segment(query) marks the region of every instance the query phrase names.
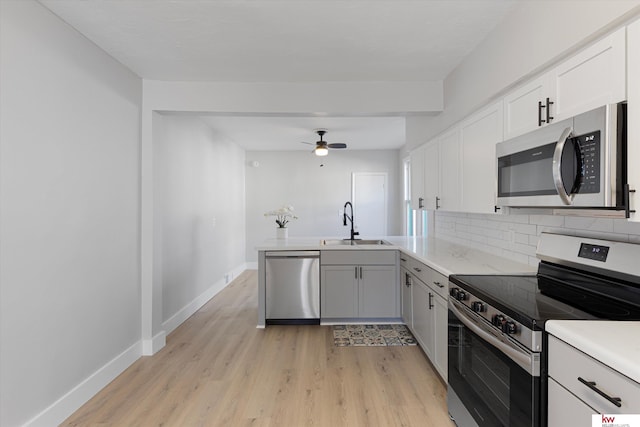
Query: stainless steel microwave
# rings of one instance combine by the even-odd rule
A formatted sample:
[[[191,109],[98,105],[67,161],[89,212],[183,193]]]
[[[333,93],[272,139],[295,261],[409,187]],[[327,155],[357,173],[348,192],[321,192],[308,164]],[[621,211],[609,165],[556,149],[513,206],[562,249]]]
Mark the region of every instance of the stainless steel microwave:
[[[626,155],[626,103],[607,105],[500,143],[496,145],[497,168],[497,205],[515,207],[582,208],[595,209],[628,210]]]

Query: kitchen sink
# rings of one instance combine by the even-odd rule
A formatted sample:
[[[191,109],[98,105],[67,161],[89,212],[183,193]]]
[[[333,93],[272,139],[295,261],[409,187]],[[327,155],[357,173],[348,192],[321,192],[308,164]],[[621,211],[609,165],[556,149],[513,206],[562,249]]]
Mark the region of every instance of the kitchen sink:
[[[353,240],[347,239],[330,239],[326,240],[321,240],[321,245],[331,246],[340,245],[354,246],[365,245],[390,245],[392,244],[384,240],[376,239],[357,239]]]

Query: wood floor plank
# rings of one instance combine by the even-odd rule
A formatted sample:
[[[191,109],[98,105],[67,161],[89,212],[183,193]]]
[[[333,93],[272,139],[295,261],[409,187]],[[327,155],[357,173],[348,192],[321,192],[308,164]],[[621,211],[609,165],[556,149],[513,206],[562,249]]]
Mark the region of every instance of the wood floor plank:
[[[324,326],[269,326],[265,329],[257,329],[257,271],[246,271],[167,337],[167,345],[154,356],[141,358],[64,422],[64,426],[254,426],[266,427],[329,426],[404,426],[452,426],[446,411],[446,388],[419,347],[336,347],[333,343],[332,328]]]

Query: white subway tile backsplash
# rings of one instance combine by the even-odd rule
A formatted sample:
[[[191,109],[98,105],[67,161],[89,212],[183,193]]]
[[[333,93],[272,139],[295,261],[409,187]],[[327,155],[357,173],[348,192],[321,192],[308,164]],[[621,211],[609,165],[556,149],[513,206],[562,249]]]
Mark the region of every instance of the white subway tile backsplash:
[[[532,236],[528,234],[516,233],[514,235],[514,242],[516,243],[528,245],[529,243],[529,237]]]
[[[541,226],[558,227],[563,227],[565,223],[564,217],[556,215],[530,215],[529,223],[534,224]]]
[[[623,234],[640,235],[640,222],[631,222],[625,219],[617,219],[613,221],[613,232]]]
[[[536,247],[531,245],[525,244],[514,243],[511,248],[513,251],[518,253],[523,254],[530,256],[535,256],[536,254]]]
[[[436,212],[436,236],[457,243],[500,255],[506,258],[537,267],[538,260],[535,255],[537,243],[540,233],[547,232],[621,241],[628,241],[640,244],[640,223],[632,223],[622,219],[579,217],[544,214],[496,214],[487,214]]]
[[[577,217],[565,217],[565,227],[568,228],[583,230],[587,231],[604,232],[613,232],[613,219],[607,218],[599,218]]]
[[[535,224],[527,224],[515,223],[517,224],[512,224],[511,228],[514,232],[519,233],[534,235],[537,234],[537,229]]]

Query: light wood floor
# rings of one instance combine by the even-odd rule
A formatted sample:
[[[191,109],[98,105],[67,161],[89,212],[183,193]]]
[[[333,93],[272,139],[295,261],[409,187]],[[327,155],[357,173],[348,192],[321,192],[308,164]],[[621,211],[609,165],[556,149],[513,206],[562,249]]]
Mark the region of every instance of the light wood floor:
[[[257,272],[247,270],[166,338],[168,344],[154,356],[141,358],[64,422],[65,426],[283,426],[452,426],[446,411],[446,389],[419,347],[334,347],[330,326],[269,326],[265,329],[257,329]]]

